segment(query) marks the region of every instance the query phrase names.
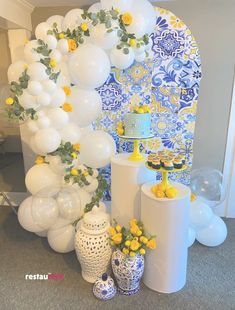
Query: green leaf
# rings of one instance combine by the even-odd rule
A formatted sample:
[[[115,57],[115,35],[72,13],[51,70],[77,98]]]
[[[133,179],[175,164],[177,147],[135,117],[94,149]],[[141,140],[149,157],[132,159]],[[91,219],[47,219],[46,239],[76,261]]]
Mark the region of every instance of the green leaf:
[[[127,55],[128,53],[129,55],[129,49],[128,48],[124,48],[123,51],[123,53]]]

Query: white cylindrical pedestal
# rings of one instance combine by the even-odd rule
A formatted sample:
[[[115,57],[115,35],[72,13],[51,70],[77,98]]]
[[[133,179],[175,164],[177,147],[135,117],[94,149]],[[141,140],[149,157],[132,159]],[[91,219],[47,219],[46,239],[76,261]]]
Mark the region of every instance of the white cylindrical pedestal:
[[[165,198],[161,199],[156,198],[151,192],[151,187],[155,184],[149,183],[142,186],[141,195],[141,220],[144,224],[147,232],[156,235],[157,249],[148,251],[146,256],[144,278],[143,280],[146,286],[156,291],[164,293],[172,293],[182,289],[186,282],[188,243],[189,209],[190,207],[190,196],[191,192],[189,188],[179,183],[172,183],[178,190],[178,196],[173,199],[169,199]]]
[[[156,178],[156,173],[153,171],[151,171],[145,167],[145,161],[139,162],[134,162],[127,160],[130,154],[124,153],[123,154],[119,154],[112,158],[111,163],[111,183],[112,205],[112,219],[118,220],[116,221],[122,225],[128,226],[129,220],[133,218],[140,219],[140,213],[141,187],[144,183],[154,181]]]

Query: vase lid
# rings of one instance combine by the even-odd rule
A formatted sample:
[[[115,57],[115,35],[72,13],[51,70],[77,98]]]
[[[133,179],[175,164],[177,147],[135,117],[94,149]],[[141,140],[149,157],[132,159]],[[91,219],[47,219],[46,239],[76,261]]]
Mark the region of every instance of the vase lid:
[[[106,231],[109,226],[109,215],[105,212],[103,207],[94,206],[92,210],[84,215],[83,221],[82,224],[82,228],[89,231],[89,232],[93,233],[97,231]]]

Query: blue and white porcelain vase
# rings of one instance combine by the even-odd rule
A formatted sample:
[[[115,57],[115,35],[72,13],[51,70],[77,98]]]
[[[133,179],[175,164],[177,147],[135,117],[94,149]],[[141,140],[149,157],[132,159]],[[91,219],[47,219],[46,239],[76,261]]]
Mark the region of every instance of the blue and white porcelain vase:
[[[93,292],[94,294],[98,299],[106,301],[112,298],[116,295],[116,287],[114,283],[114,281],[111,277],[106,274],[108,273],[104,273],[101,278],[98,279],[95,283],[93,287]]]
[[[137,254],[133,257],[124,254],[119,250],[115,250],[112,255],[112,261],[111,259],[112,269],[117,282],[119,293],[126,295],[134,295],[139,291],[140,287],[140,281],[142,277],[144,270],[144,258],[141,254]]]

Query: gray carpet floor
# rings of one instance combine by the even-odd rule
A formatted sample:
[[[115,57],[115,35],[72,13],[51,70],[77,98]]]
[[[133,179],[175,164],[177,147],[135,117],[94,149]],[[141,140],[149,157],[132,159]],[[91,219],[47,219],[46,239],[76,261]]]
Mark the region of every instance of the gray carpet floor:
[[[224,244],[215,248],[209,248],[196,243],[190,249],[189,254],[187,283],[184,289],[174,294],[160,294],[149,289],[143,285],[139,294],[131,297],[118,295],[112,300],[105,302],[97,300],[92,293],[92,285],[84,281],[81,276],[80,267],[74,252],[63,255],[53,252],[48,245],[46,240],[24,230],[20,226],[14,213],[8,207],[0,207],[0,310],[34,310],[38,309],[43,310],[76,309],[80,310],[93,309],[109,309],[114,310],[119,309],[150,310],[154,309],[159,310],[195,310],[229,310],[235,309],[235,220],[225,220],[228,227],[228,237]],[[47,274],[50,273],[61,273],[65,275],[65,279],[60,281],[35,281],[25,280],[25,274]]]

